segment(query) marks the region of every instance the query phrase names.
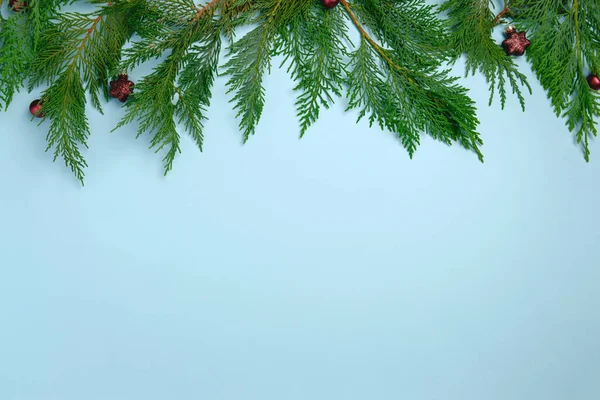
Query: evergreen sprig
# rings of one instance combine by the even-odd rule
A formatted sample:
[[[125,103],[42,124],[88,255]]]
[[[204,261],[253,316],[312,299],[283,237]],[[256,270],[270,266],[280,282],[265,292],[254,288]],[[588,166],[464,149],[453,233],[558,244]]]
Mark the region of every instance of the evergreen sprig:
[[[34,54],[31,35],[26,33],[30,32],[30,21],[24,13],[16,13],[5,20],[0,14],[0,107],[5,108],[11,103],[13,96],[24,84],[30,65],[34,58]]]
[[[447,0],[441,7],[441,12],[447,12],[448,20],[452,34],[449,41],[449,47],[452,51],[452,58],[454,62],[464,54],[466,58],[466,74],[482,73],[489,84],[490,96],[488,104],[492,104],[497,89],[500,99],[501,107],[504,108],[507,98],[507,83],[511,87],[512,93],[516,94],[523,110],[525,110],[525,100],[521,90],[523,85],[531,94],[531,88],[524,74],[519,71],[515,63],[492,38],[491,34],[494,28],[500,21],[502,16],[508,11],[506,6],[496,17],[492,11],[494,0]]]
[[[136,86],[136,91],[126,105],[126,115],[116,128],[118,128],[137,120],[139,123],[138,136],[146,132],[153,134],[150,146],[158,152],[167,147],[167,152],[163,160],[165,164],[165,174],[172,169],[175,158],[180,151],[180,136],[177,130],[177,122],[181,123],[202,151],[203,140],[203,125],[206,109],[210,105],[211,89],[216,73],[221,45],[219,31],[212,28],[213,18],[217,10],[217,1],[198,9],[192,1],[184,0],[172,1],[179,13],[179,23],[174,21],[166,28],[146,33],[144,38],[126,51],[123,67],[132,68],[153,58],[157,58],[167,51],[171,52],[155,69]],[[161,19],[169,17],[160,13],[155,16]],[[169,6],[166,1],[160,7]]]
[[[361,33],[361,41],[358,49],[351,54],[348,79],[349,109],[360,108],[359,120],[368,114],[370,123],[377,122],[382,129],[387,129],[398,136],[412,158],[420,141],[420,133],[424,132],[449,145],[455,140],[467,149],[474,151],[483,163],[483,156],[478,147],[483,143],[476,129],[479,122],[476,117],[474,103],[466,94],[467,90],[456,83],[457,79],[449,76],[449,71],[439,70],[447,54],[442,44],[444,32],[442,22],[430,17],[432,8],[418,1],[409,0],[406,8],[390,0],[361,0],[357,2],[358,18],[346,0],[341,0],[350,17]],[[398,44],[402,50],[393,51],[381,47],[362,27],[359,17],[363,18],[365,25],[371,28],[380,43]],[[421,12],[425,17],[408,23],[408,16]],[[391,17],[395,22],[377,23]]]
[[[233,41],[229,47],[229,60],[224,66],[226,75],[231,76],[227,83],[228,93],[234,94],[231,101],[235,103],[234,108],[238,111],[236,117],[240,118],[240,128],[243,133],[243,140],[245,143],[254,132],[261,116],[265,101],[265,94],[263,83],[264,73],[270,71],[272,56],[278,52],[275,46],[276,37],[281,31],[280,29],[288,24],[293,24],[296,18],[301,15],[306,16],[307,11],[315,4],[313,0],[299,0],[292,2],[281,0],[260,0],[248,11],[257,16],[252,22],[257,26],[238,41]]]
[[[344,70],[348,52],[344,42],[349,42],[346,22],[341,12],[322,12],[314,8],[308,8],[288,25],[280,30],[276,47],[276,53],[284,56],[283,66],[289,62],[288,70],[291,74],[292,78],[298,82],[294,89],[299,92],[296,105],[301,128],[302,137],[309,127],[318,119],[320,107],[329,108],[334,102],[334,97],[341,97],[345,80]]]
[[[80,146],[87,147],[87,139],[90,133],[85,111],[86,93],[90,93],[92,105],[101,111],[100,93],[108,100],[106,83],[109,77],[115,73],[123,45],[131,34],[125,13],[102,12],[100,9],[99,15],[67,12],[57,16],[56,20],[50,20],[42,36],[45,45],[32,64],[30,79],[31,87],[45,82],[50,85],[42,94],[42,98],[44,118],[50,120],[47,150],[54,149],[54,160],[60,156],[82,183],[85,175],[84,169],[87,165],[80,150]],[[112,2],[105,2],[105,8],[112,6]]]
[[[589,158],[589,136],[596,135],[600,106],[599,94],[591,91],[586,80],[588,72],[600,73],[600,8],[593,2],[578,0],[506,0],[499,14],[493,14],[494,0],[445,0],[441,8],[427,4],[422,0],[340,0],[340,5],[328,11],[318,0],[208,0],[198,6],[193,0],[87,0],[97,9],[89,13],[67,12],[62,8],[75,0],[28,0],[26,9],[0,19],[0,106],[7,108],[16,92],[26,85],[31,91],[41,85],[49,86],[41,94],[43,114],[50,123],[47,140],[56,160],[59,156],[83,183],[86,164],[82,151],[91,132],[86,115],[88,97],[92,107],[102,111],[102,103],[108,99],[108,80],[122,73],[135,71],[141,64],[154,60],[158,63],[150,73],[138,79],[134,91],[125,104],[125,115],[115,129],[137,122],[137,135],[151,134],[151,148],[164,153],[165,174],[170,171],[181,148],[181,133],[186,132],[202,151],[205,121],[216,76],[223,73],[245,143],[255,132],[268,97],[263,84],[274,60],[286,67],[295,84],[297,114],[302,137],[317,120],[321,107],[328,108],[345,96],[347,109],[397,136],[412,158],[424,133],[448,145],[458,143],[483,159],[474,103],[445,66],[466,54],[467,73],[482,72],[490,86],[490,104],[497,92],[503,108],[511,89],[524,108],[523,89],[532,90],[522,72],[491,35],[497,24],[510,22],[527,31],[533,44],[526,53],[558,116],[563,116]],[[251,27],[247,33],[238,38],[236,33],[240,27]],[[226,49],[222,65],[222,47]]]
[[[597,2],[581,0],[519,0],[512,3],[516,24],[529,32],[532,43],[527,52],[527,57],[542,86],[546,89],[557,116],[563,116],[570,131],[575,131],[576,139],[582,146],[585,160],[589,162],[589,136],[597,136],[597,125],[600,114],[600,96],[598,92],[591,91],[586,80],[589,71],[600,73],[600,8]]]

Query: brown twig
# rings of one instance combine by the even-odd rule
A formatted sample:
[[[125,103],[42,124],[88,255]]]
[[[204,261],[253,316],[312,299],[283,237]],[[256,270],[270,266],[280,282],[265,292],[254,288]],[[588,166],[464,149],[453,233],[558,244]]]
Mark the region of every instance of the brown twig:
[[[193,23],[197,22],[206,11],[210,8],[217,4],[220,0],[212,0],[204,6],[200,8],[198,8],[198,11],[195,16],[192,20],[191,23]]]
[[[508,13],[510,12],[510,8],[508,6],[508,1],[505,1],[504,6],[504,8],[498,14],[494,19],[492,23],[492,27],[498,25],[502,17],[503,17]]]
[[[223,10],[224,15],[226,13],[232,15],[229,17],[233,18],[237,17],[241,14],[249,10],[253,5],[253,4],[249,2],[241,6],[228,8],[226,10],[226,6],[227,2],[225,0]]]
[[[91,35],[95,30],[97,26],[103,18],[103,15],[99,15],[93,22],[91,26],[87,30],[86,34],[82,40],[80,46],[78,46],[77,51],[74,57],[72,62],[69,67],[74,68],[78,60],[81,56],[88,40],[90,39]],[[107,7],[111,7],[113,3],[112,1],[107,4]]]
[[[354,24],[360,32],[364,39],[368,41],[383,58],[392,66],[398,69],[401,69],[401,67],[397,65],[389,58],[385,52],[370,36],[361,25],[356,16],[352,11],[349,4],[348,4],[347,0],[339,0],[352,20]]]
[[[416,83],[413,78],[408,75],[406,69],[396,64],[374,40],[370,36],[363,27],[356,16],[352,11],[350,6],[347,0],[340,0],[341,3],[357,28],[363,37],[381,56],[388,64],[391,67],[397,70],[408,80],[415,85]]]

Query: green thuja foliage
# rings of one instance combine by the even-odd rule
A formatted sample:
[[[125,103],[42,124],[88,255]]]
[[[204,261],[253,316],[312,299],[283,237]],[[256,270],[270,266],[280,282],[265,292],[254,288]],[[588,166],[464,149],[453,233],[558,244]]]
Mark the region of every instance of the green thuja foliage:
[[[494,6],[494,0],[448,0],[441,6],[441,11],[447,12],[452,34],[449,42],[452,53],[452,60],[455,61],[464,54],[466,58],[466,67],[467,73],[482,73],[489,84],[490,94],[489,104],[492,104],[495,92],[498,91],[502,108],[504,108],[507,97],[507,84],[511,86],[512,91],[518,98],[524,111],[525,101],[522,93],[521,86],[525,86],[531,93],[531,89],[524,74],[520,72],[512,59],[506,55],[504,51],[491,36],[493,28],[500,22],[500,18],[496,17],[492,10]],[[502,11],[507,13],[507,8]]]
[[[265,101],[265,93],[262,82],[265,74],[271,67],[271,58],[276,51],[274,46],[276,37],[279,30],[288,24],[292,23],[302,15],[306,18],[306,11],[314,5],[314,0],[299,0],[292,2],[284,0],[264,0],[257,2],[252,11],[256,16],[252,22],[258,26],[238,41],[233,41],[229,47],[229,60],[225,65],[225,73],[231,77],[227,84],[229,93],[233,93],[234,108],[238,111],[237,115],[240,119],[240,128],[243,132],[245,142],[255,132],[255,128],[259,121]]]
[[[173,168],[183,134],[189,135],[202,150],[212,91],[217,76],[223,75],[244,143],[255,134],[268,98],[264,83],[274,63],[285,67],[294,83],[300,137],[318,120],[320,110],[339,102],[363,118],[394,134],[412,158],[424,133],[448,145],[456,142],[483,159],[474,102],[445,67],[465,54],[468,71],[484,73],[491,87],[490,103],[497,90],[503,107],[510,88],[524,106],[523,88],[530,89],[524,75],[491,36],[494,26],[511,20],[530,33],[533,44],[526,54],[559,115],[564,117],[587,151],[588,136],[596,133],[596,122],[599,113],[598,96],[589,90],[585,77],[590,68],[599,68],[599,8],[584,0],[517,0],[505,3],[500,15],[494,14],[492,0],[446,0],[440,9],[421,0],[342,0],[334,9],[326,9],[319,0],[206,0],[199,5],[193,0],[29,0],[19,13],[8,10],[7,0],[0,0],[4,15],[0,19],[0,106],[8,107],[15,93],[25,86],[32,91],[43,85],[40,96],[45,120],[49,120],[48,147],[83,182],[86,164],[84,153],[91,132],[86,113],[89,106],[101,111],[103,102],[110,100],[109,81],[122,73],[134,72],[142,63],[154,62],[151,72],[137,79],[135,90],[125,104],[125,115],[115,129],[135,124],[139,135],[151,135],[150,147],[164,156],[165,174]],[[90,13],[69,11],[74,3],[87,3]]]
[[[100,10],[99,15],[68,12],[58,14],[48,23],[41,36],[41,40],[44,44],[31,65],[30,85],[35,86],[44,82],[50,86],[41,94],[44,117],[50,120],[50,128],[47,136],[48,150],[53,149],[54,159],[61,158],[83,184],[84,170],[87,164],[80,150],[81,146],[87,147],[87,139],[90,133],[86,113],[86,93],[90,93],[92,105],[101,111],[100,95],[108,99],[106,84],[110,76],[115,74],[120,57],[122,47],[131,34],[127,18],[127,8],[123,2],[123,12],[105,11]]]
[[[6,19],[0,16],[0,43],[1,47],[0,58],[0,107],[8,107],[12,100],[13,96],[24,84],[25,79],[34,54],[30,32],[30,24],[26,15],[22,13],[17,13]]]
[[[466,55],[467,70],[483,72],[490,84],[491,94],[490,103],[497,86],[503,106],[506,99],[506,79],[524,107],[524,100],[519,86],[524,85],[530,89],[523,74],[516,70],[516,66],[491,37],[492,29],[499,24],[513,24],[518,28],[526,31],[532,45],[526,50],[526,56],[542,86],[546,89],[557,116],[564,117],[568,129],[575,132],[576,139],[582,146],[585,160],[589,162],[589,136],[597,136],[597,123],[600,116],[600,99],[597,92],[591,90],[586,80],[589,73],[600,74],[600,2],[585,0],[506,0],[497,15],[492,12],[496,2],[492,0],[446,0],[441,9],[447,12],[452,34],[451,44],[456,56]]]
[[[528,30],[532,43],[527,52],[527,57],[542,85],[547,91],[557,116],[564,116],[569,130],[575,132],[577,142],[581,144],[586,161],[589,161],[589,136],[597,136],[597,125],[600,114],[600,94],[590,90],[586,78],[590,72],[600,74],[600,2],[585,0],[515,0],[511,5],[514,15],[514,22],[518,27]]]
[[[221,38],[218,30],[213,29],[212,22],[217,10],[216,2],[202,9],[198,10],[191,1],[179,1],[177,10],[182,13],[177,18],[173,18],[165,4],[156,4],[158,13],[154,16],[163,22],[161,29],[145,31],[143,38],[126,51],[123,67],[130,69],[147,60],[158,57],[169,51],[169,54],[154,70],[151,74],[142,79],[137,86],[136,91],[126,105],[126,115],[117,128],[125,125],[135,120],[139,121],[138,136],[146,132],[152,134],[151,146],[158,151],[166,147],[165,166],[165,173],[171,170],[176,154],[180,152],[180,136],[177,130],[177,122],[182,123],[185,129],[192,137],[201,150],[203,141],[203,126],[206,110],[210,103],[212,85],[215,77],[221,46]]]
[[[347,83],[350,109],[356,108],[360,110],[359,119],[367,115],[370,123],[377,122],[379,126],[397,134],[412,158],[420,140],[420,132],[425,132],[448,145],[455,141],[476,153],[482,162],[483,156],[478,147],[482,142],[476,130],[478,123],[475,113],[474,103],[466,94],[467,90],[456,83],[457,78],[449,77],[448,72],[440,69],[447,57],[446,38],[442,22],[434,17],[433,6],[425,6],[422,1],[410,0],[400,3],[389,0],[358,0],[354,9],[345,3],[349,16],[362,32],[361,23],[372,31],[379,45],[368,35],[363,33],[359,45],[351,54]]]
[[[350,41],[347,32],[348,28],[342,13],[336,12],[323,12],[313,7],[303,9],[301,14],[290,23],[281,28],[276,43],[277,55],[281,54],[285,57],[282,65],[288,64],[288,70],[294,80],[298,82],[294,90],[299,92],[296,105],[301,128],[302,137],[309,127],[318,119],[320,107],[329,108],[334,102],[334,97],[341,97],[343,89],[345,64],[348,54],[345,43]]]
[[[33,62],[38,56],[43,33],[50,27],[50,20],[59,7],[70,3],[73,1],[55,0],[28,0],[27,7],[17,12],[8,13],[6,18],[0,14],[0,107],[8,107],[16,91],[23,87],[32,67]],[[0,5],[9,1],[0,1]]]

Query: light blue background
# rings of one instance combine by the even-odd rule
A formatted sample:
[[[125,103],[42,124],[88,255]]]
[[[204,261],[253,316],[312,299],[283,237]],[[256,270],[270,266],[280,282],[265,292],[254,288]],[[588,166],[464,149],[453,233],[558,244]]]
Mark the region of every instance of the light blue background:
[[[30,122],[27,106],[36,94],[21,93],[7,113],[1,113],[0,180],[0,400],[302,399],[589,400],[600,398],[600,207],[600,146],[594,140],[591,163],[587,165],[562,121],[555,118],[540,86],[531,78],[535,95],[527,97],[527,112],[523,114],[514,98],[502,113],[497,105],[487,108],[487,86],[479,75],[464,81],[478,103],[486,164],[457,146],[449,148],[426,137],[412,162],[392,135],[355,123],[355,115],[343,114],[343,102],[323,115],[302,141],[298,139],[291,82],[284,71],[275,70],[265,83],[268,99],[258,134],[243,146],[221,79],[217,83],[206,129],[205,153],[198,153],[188,136],[183,138],[183,151],[169,177],[162,177],[161,157],[146,149],[149,138],[134,139],[134,127],[109,134],[124,112],[116,100],[105,106],[105,117],[90,110],[93,132],[86,155],[89,165],[85,188],[80,187],[67,169],[44,152],[46,126]],[[522,70],[531,73],[521,58]],[[144,70],[131,73],[135,80]]]

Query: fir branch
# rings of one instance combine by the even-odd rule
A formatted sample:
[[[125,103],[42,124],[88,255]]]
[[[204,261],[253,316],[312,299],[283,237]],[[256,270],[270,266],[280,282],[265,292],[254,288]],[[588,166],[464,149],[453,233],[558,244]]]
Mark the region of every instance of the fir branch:
[[[502,108],[504,108],[507,97],[507,83],[512,89],[512,93],[517,96],[523,110],[525,109],[525,100],[520,87],[525,86],[531,94],[531,88],[524,74],[519,71],[517,66],[513,61],[491,37],[492,29],[504,14],[502,12],[495,17],[489,8],[494,0],[477,0],[473,1],[459,0],[448,0],[441,6],[441,11],[447,11],[452,34],[449,46],[454,52],[453,61],[457,60],[462,54],[466,55],[466,74],[479,72],[483,74],[489,84],[490,97],[488,104],[492,104],[496,89],[498,91]],[[507,4],[504,9],[509,9]]]
[[[216,8],[214,2],[198,9],[191,0],[169,0],[167,1],[143,1],[137,12],[134,13],[134,18],[141,18],[145,27],[141,27],[136,32],[142,39],[133,42],[130,48],[124,49],[121,69],[130,70],[150,60],[157,59],[163,54],[172,50],[190,45],[189,41],[179,43],[186,38],[185,34],[191,32],[190,27],[195,27],[199,22],[206,23],[205,17],[201,22],[199,16],[210,10],[210,19],[214,15]],[[213,30],[212,26],[206,29]]]
[[[473,102],[466,94],[466,90],[455,83],[457,79],[448,76],[448,71],[440,71],[433,61],[419,67],[415,65],[410,69],[401,66],[399,60],[416,60],[414,56],[393,53],[381,47],[364,29],[346,0],[340,0],[348,14],[361,33],[361,42],[359,48],[351,54],[350,71],[347,82],[349,89],[349,109],[359,108],[359,120],[368,114],[370,124],[377,122],[382,129],[386,129],[398,135],[411,158],[420,142],[420,132],[424,131],[434,138],[450,145],[453,141],[457,141],[465,148],[474,151],[483,163],[483,156],[479,149],[482,142],[476,130],[478,123]],[[376,0],[361,1],[364,10],[380,10],[381,4],[376,4]],[[377,12],[377,17],[393,19],[385,25],[392,27],[399,14]],[[415,47],[406,46],[401,50],[409,51]],[[371,18],[366,20],[372,23],[375,18]],[[378,62],[376,55],[384,62]],[[406,36],[397,32],[398,37]]]
[[[272,54],[276,52],[274,48],[276,36],[280,29],[293,21],[297,16],[301,15],[314,5],[313,0],[298,0],[294,2],[287,2],[283,0],[264,0],[257,3],[256,7],[260,12],[255,22],[259,25],[238,41],[232,43],[229,47],[228,57],[231,57],[224,66],[226,75],[230,76],[227,93],[235,93],[231,101],[235,103],[234,108],[237,112],[236,117],[240,119],[239,126],[243,133],[244,144],[254,132],[261,116],[265,100],[265,92],[262,83],[265,72],[270,72]]]
[[[457,142],[483,159],[473,100],[442,65],[465,54],[467,74],[481,71],[490,85],[490,105],[497,91],[503,108],[510,87],[524,109],[523,87],[532,90],[517,66],[491,38],[492,29],[509,16],[516,25],[527,30],[532,42],[526,55],[559,116],[563,116],[589,160],[589,137],[597,134],[597,122],[600,115],[600,94],[589,89],[586,79],[587,72],[600,73],[600,10],[594,2],[581,0],[505,0],[503,9],[495,16],[491,11],[492,0],[446,0],[442,8],[425,4],[426,0],[340,0],[342,6],[326,11],[318,0],[205,0],[205,4],[196,5],[194,0],[87,0],[99,9],[93,14],[60,11],[61,7],[75,0],[27,0],[28,7],[6,19],[0,16],[0,106],[6,107],[28,78],[30,89],[42,84],[50,85],[42,94],[44,117],[50,120],[47,150],[53,150],[55,160],[60,156],[82,183],[86,164],[80,149],[86,147],[90,131],[85,112],[87,94],[93,106],[101,111],[101,97],[108,99],[108,80],[123,70],[129,71],[150,60],[160,59],[157,68],[140,80],[125,106],[125,116],[115,129],[135,121],[139,122],[137,136],[149,133],[153,150],[164,151],[165,174],[170,171],[181,148],[180,128],[188,134],[202,151],[205,120],[218,67],[222,35],[230,40],[224,71],[229,77],[227,85],[245,142],[254,134],[266,100],[263,80],[270,71],[272,57],[281,54],[295,83],[297,113],[302,136],[318,118],[321,107],[329,108],[347,87],[348,110],[357,109],[359,120],[365,118],[396,135],[412,158],[424,133],[448,145]],[[354,46],[348,37],[348,20],[359,32],[360,42]],[[249,25],[253,28],[239,40],[235,39],[236,28]],[[135,32],[139,37],[127,50],[122,48]],[[448,11],[448,21],[439,20],[438,11]]]
[[[176,91],[174,83],[177,76],[179,60],[176,55],[171,55],[153,71],[154,72],[140,81],[136,86],[136,92],[131,95],[126,104],[127,110],[125,116],[115,129],[119,128],[136,120],[139,122],[138,137],[147,131],[153,135],[151,142],[151,148],[155,148],[157,152],[167,147],[167,153],[164,158],[165,165],[165,174],[171,170],[176,154],[180,152],[180,137],[176,130],[174,118],[175,112],[175,106],[172,101]]]
[[[90,133],[85,111],[85,91],[79,73],[65,73],[48,89],[43,94],[43,111],[47,118],[51,120],[49,131],[47,137],[47,151],[54,149],[54,162],[60,156],[64,161],[66,166],[70,168],[82,185],[84,184],[84,169],[88,166],[78,146],[82,145],[87,148],[87,139]]]
[[[235,103],[234,109],[238,110],[236,117],[241,117],[239,125],[243,133],[244,144],[255,132],[255,128],[260,118],[264,106],[265,96],[262,80],[266,69],[270,69],[271,52],[276,30],[274,29],[273,22],[280,6],[284,0],[277,0],[276,4],[265,20],[261,21],[259,25],[237,42],[230,44],[228,55],[231,59],[225,64],[226,74],[231,76],[227,84],[229,88],[227,93],[236,93],[231,101]]]
[[[597,136],[597,121],[600,116],[600,94],[591,91],[586,81],[585,67],[598,65],[600,50],[598,35],[600,31],[600,11],[596,5],[581,0],[572,0],[565,2],[558,0],[520,0],[513,6],[516,10],[515,23],[527,30],[531,38],[532,45],[528,48],[527,57],[541,84],[547,91],[556,115],[566,117],[566,124],[570,131],[575,131],[576,142],[581,144],[585,160],[589,162],[589,136]]]
[[[350,41],[347,34],[347,29],[342,13],[335,10],[326,11],[321,8],[312,8],[299,16],[290,24],[281,30],[276,48],[281,49],[277,52],[285,56],[282,66],[289,60],[290,64],[288,69],[293,79],[299,81],[294,90],[301,92],[296,102],[297,112],[300,119],[302,137],[308,128],[318,119],[320,106],[327,108],[334,102],[333,96],[340,97],[344,80],[344,58],[348,54],[342,40]]]
[[[138,137],[144,133],[152,133],[151,148],[158,152],[166,148],[167,152],[163,160],[165,164],[165,175],[171,170],[176,156],[180,151],[180,137],[175,123],[181,123],[202,151],[203,141],[203,126],[206,110],[210,103],[212,85],[216,74],[221,42],[219,31],[213,21],[217,2],[210,3],[198,11],[191,1],[179,0],[179,6],[188,10],[188,16],[184,17],[187,23],[179,26],[171,26],[169,31],[162,31],[137,43],[127,51],[123,65],[130,67],[151,58],[155,58],[164,51],[170,50],[170,55],[155,68],[153,72],[138,83],[136,89],[126,104],[127,111],[123,119],[115,129],[122,127],[134,121],[139,121]]]
[[[397,135],[412,158],[420,142],[420,132],[425,131],[434,138],[449,145],[456,140],[467,149],[473,150],[483,162],[483,156],[479,149],[482,142],[476,130],[478,123],[475,113],[474,104],[466,95],[466,90],[455,84],[455,78],[449,78],[444,71],[436,79],[425,76],[407,76],[389,65],[382,67],[372,48],[364,38],[359,47],[352,55],[348,80],[349,109],[359,108],[359,120],[367,116],[371,126],[375,121],[383,129],[387,129]]]
[[[219,3],[219,13],[220,17],[219,24],[223,32],[232,43],[234,40],[234,32],[236,27],[252,23],[255,19],[256,15],[258,11],[253,0],[224,0]]]
[[[42,34],[48,27],[51,17],[56,15],[57,9],[62,5],[71,3],[75,0],[28,0],[25,8],[6,19],[0,15],[0,107],[7,108],[16,92],[23,87],[26,79],[30,74],[33,62],[37,58]]]
[[[21,88],[26,77],[31,63],[34,57],[33,47],[31,41],[31,37],[28,33],[30,29],[27,17],[24,13],[17,13],[5,19],[0,16],[0,108],[7,108],[11,102],[15,93]]]
[[[27,5],[26,9],[31,26],[31,31],[33,46],[36,51],[43,46],[42,36],[49,25],[52,18],[56,17],[57,13],[61,6],[73,3],[77,0],[27,0]]]
[[[47,151],[54,147],[54,158],[61,156],[83,185],[84,173],[83,168],[87,166],[78,146],[86,147],[89,130],[85,113],[86,91],[92,95],[92,104],[101,111],[99,93],[104,92],[106,98],[106,86],[108,78],[118,63],[120,51],[129,33],[126,16],[119,14],[101,12],[98,16],[76,13],[63,13],[57,22],[51,23],[42,36],[47,45],[33,64],[31,79],[33,85],[46,80],[51,84],[42,95],[45,118],[51,120]],[[114,3],[110,2],[105,7],[109,7]]]
[[[345,9],[354,24],[359,31],[363,39],[367,41],[379,54],[391,67],[397,69],[402,70],[403,68],[393,62],[383,49],[376,43],[366,31],[363,27],[354,13],[351,9],[349,3],[345,0],[341,0],[341,3]]]
[[[211,93],[218,66],[220,43],[220,37],[217,30],[210,36],[206,37],[205,41],[194,44],[183,61],[186,66],[178,78],[178,100],[175,107],[175,113],[178,117],[178,123],[183,124],[185,129],[193,138],[201,151],[203,147],[203,125],[202,121],[206,118],[205,114],[210,104]]]
[[[352,6],[353,11],[373,33],[381,45],[394,50],[394,55],[400,64],[406,68],[418,68],[425,69],[430,66],[435,68],[448,59],[448,34],[444,24],[440,23],[436,15],[436,7],[432,5],[426,5],[420,0],[405,0],[400,4],[394,0],[355,0]],[[358,21],[353,21],[356,26]]]

